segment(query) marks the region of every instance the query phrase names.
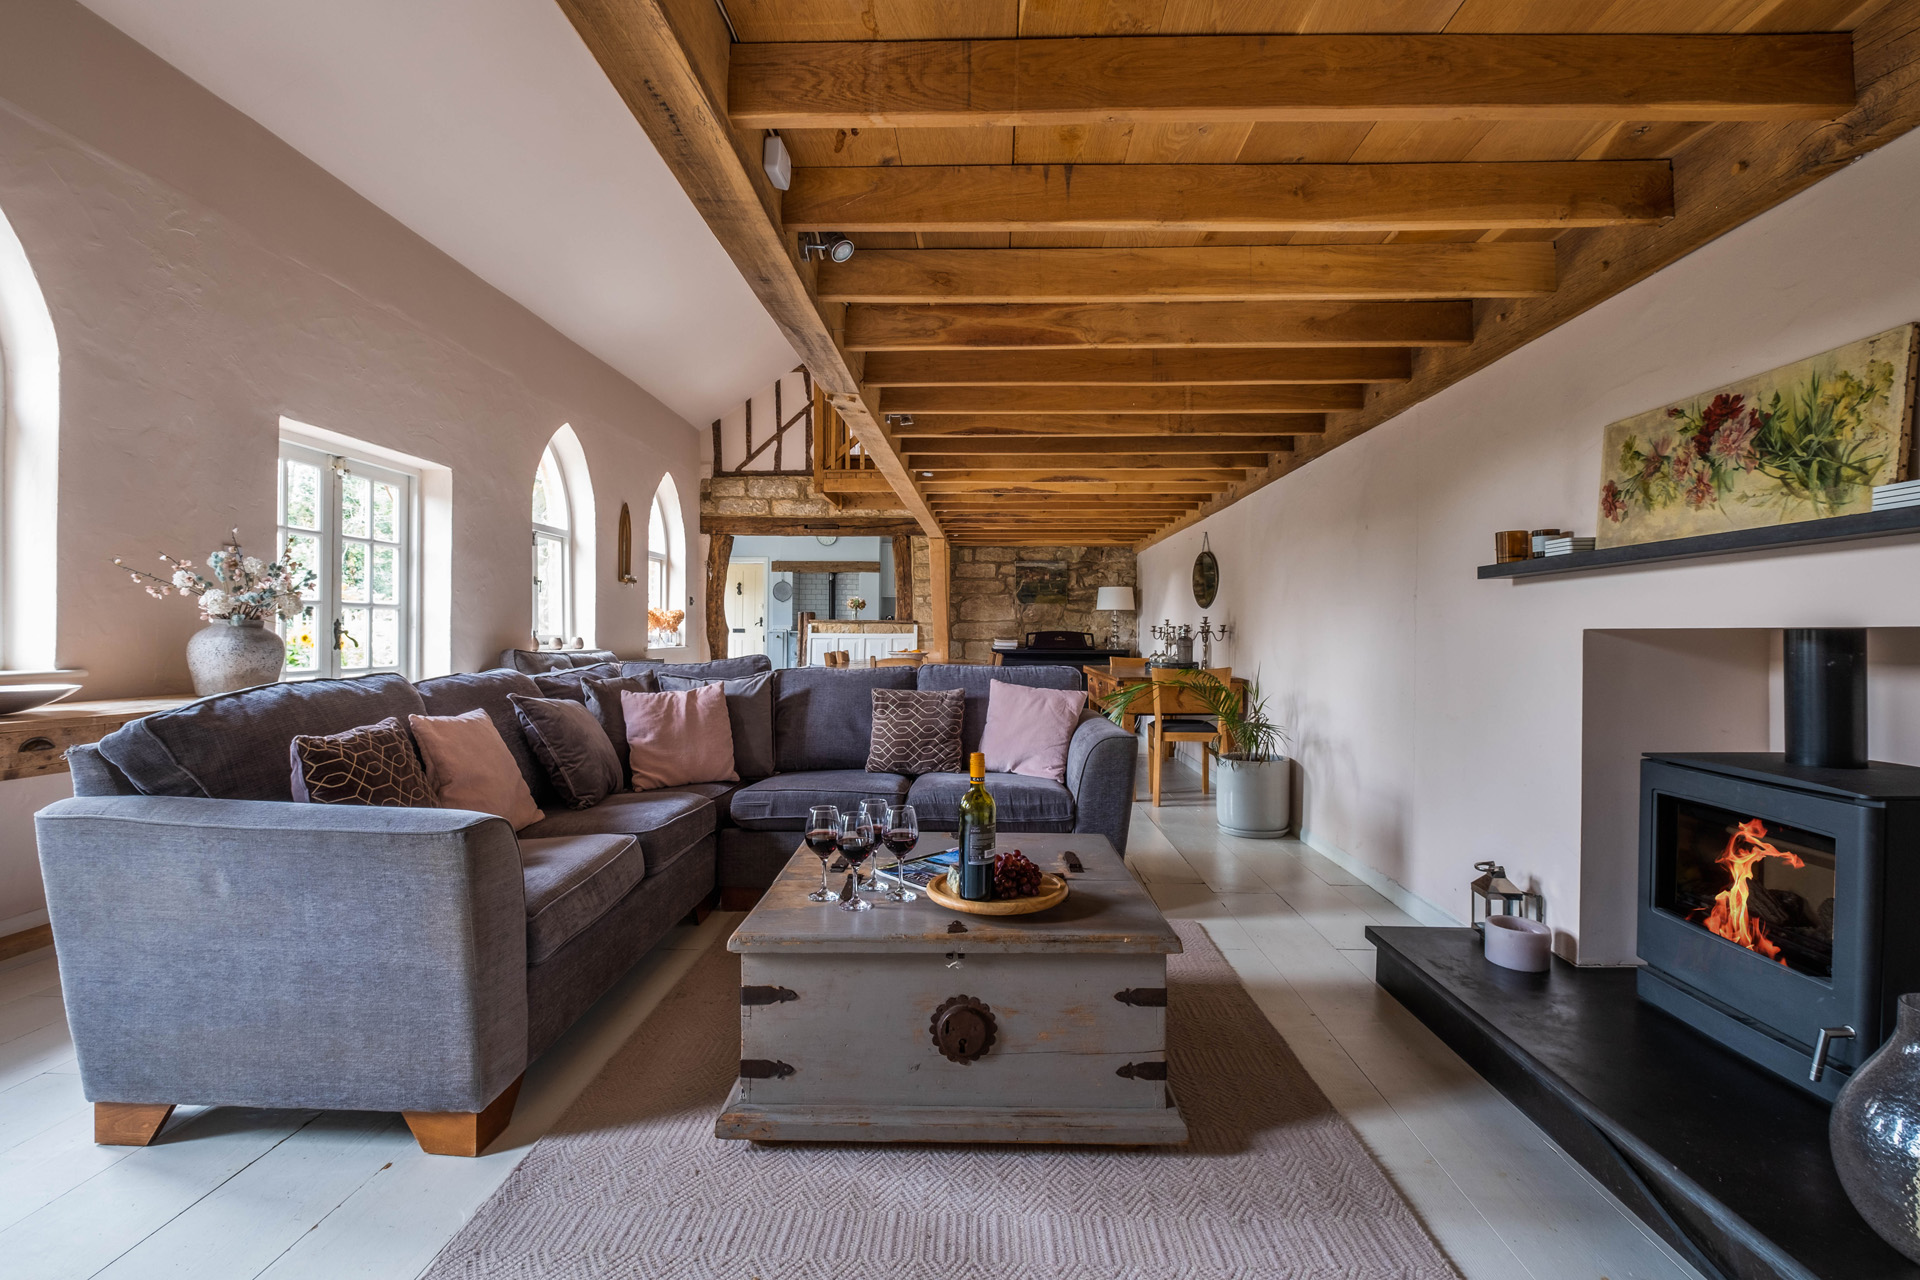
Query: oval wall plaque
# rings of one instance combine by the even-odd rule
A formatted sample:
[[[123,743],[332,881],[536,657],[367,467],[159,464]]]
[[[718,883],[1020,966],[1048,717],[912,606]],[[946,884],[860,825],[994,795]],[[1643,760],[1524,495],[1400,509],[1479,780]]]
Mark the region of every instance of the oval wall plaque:
[[[1203,534],[1203,548],[1195,560],[1192,575],[1193,594],[1198,607],[1206,608],[1212,605],[1217,596],[1219,584],[1219,566],[1216,558],[1209,548],[1207,536]]]

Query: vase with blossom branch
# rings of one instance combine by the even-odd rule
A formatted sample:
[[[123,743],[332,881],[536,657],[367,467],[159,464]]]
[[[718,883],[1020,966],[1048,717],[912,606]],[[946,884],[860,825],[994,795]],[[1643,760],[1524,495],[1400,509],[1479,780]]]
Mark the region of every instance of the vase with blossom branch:
[[[156,600],[175,594],[194,600],[205,626],[188,640],[187,658],[196,694],[203,696],[277,681],[286,663],[286,641],[265,627],[269,617],[311,624],[313,609],[303,598],[318,579],[312,568],[295,560],[291,542],[281,560],[265,561],[244,554],[235,529],[228,544],[206,557],[207,577],[192,561],[163,554],[159,558],[170,570],[165,576],[132,568],[118,557],[113,561]]]

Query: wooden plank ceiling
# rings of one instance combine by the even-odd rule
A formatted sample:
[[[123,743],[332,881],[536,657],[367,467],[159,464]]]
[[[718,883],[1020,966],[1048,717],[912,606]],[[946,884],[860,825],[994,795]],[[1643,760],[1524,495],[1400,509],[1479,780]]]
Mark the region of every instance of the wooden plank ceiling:
[[[1109,543],[1145,541],[1285,466],[1288,456],[1408,382],[1448,351],[1472,346],[1487,306],[1554,295],[1569,235],[1662,226],[1693,193],[1676,187],[1673,157],[1714,132],[1839,119],[1856,106],[1853,29],[1883,7],[1881,0],[724,0],[734,40],[701,71],[728,117],[738,155],[757,155],[766,130],[784,139],[795,173],[766,211],[790,249],[811,233],[845,233],[857,247],[849,262],[796,265],[859,397],[837,399],[906,500],[953,542]],[[615,26],[694,30],[700,0],[560,0],[618,85],[646,72],[608,31]]]

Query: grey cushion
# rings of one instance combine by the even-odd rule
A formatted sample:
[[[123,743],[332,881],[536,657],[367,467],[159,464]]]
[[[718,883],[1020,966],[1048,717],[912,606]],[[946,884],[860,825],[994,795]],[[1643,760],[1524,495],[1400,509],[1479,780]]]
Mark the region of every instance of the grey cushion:
[[[658,692],[658,686],[651,670],[643,670],[639,674],[609,678],[591,677],[584,683],[587,709],[595,715],[612,745],[622,773],[622,787],[630,788],[632,783],[629,750],[623,711],[619,695],[622,690],[637,692]]]
[[[422,681],[416,688],[424,704],[425,714],[437,716],[459,715],[478,708],[484,711],[508,747],[537,805],[543,809],[563,803],[532,750],[510,699],[512,695],[540,698],[539,688],[528,675],[502,668],[478,673],[455,674]]]
[[[576,810],[557,809],[520,832],[522,840],[593,834],[632,835],[638,837],[650,873],[668,865],[715,830],[716,808],[710,797],[689,789],[671,788],[651,791],[616,793],[592,808]]]
[[[586,679],[617,677],[620,669],[617,663],[593,663],[568,669],[534,674],[532,678],[544,697],[567,699],[584,704],[585,696],[583,684]]]
[[[533,650],[507,649],[502,652],[499,666],[527,674],[561,671],[592,664],[620,662],[612,651],[595,649],[565,650]]]
[[[730,679],[750,677],[773,669],[771,658],[764,654],[751,654],[699,663],[659,664],[650,668],[658,674],[701,679]],[[622,664],[622,674],[631,674],[626,669],[630,664]]]
[[[401,721],[426,709],[416,688],[399,675],[387,674],[340,680],[317,680],[271,684],[214,696],[133,721],[101,740],[100,751],[142,794],[248,800],[293,801],[288,753],[293,736],[335,734],[395,716]]]
[[[773,674],[766,672],[751,677],[719,680],[661,674],[657,678],[661,691],[685,691],[710,683],[720,683],[723,687],[733,741],[736,773],[744,780],[763,778],[774,773],[773,698]]]
[[[995,803],[996,824],[999,831],[1071,831],[1074,827],[1075,810],[1074,797],[1064,785],[1045,779],[1005,773],[988,773],[984,782]],[[951,831],[957,828],[958,800],[971,783],[965,773],[932,773],[915,779],[907,797],[923,831]]]
[[[776,767],[782,772],[865,769],[872,731],[872,690],[877,689],[914,689],[917,672],[913,668],[841,669],[809,667],[783,669],[777,676],[774,721]]]
[[[524,875],[527,922],[527,963],[538,964],[601,917],[645,876],[646,866],[637,840],[629,835],[578,835],[569,837],[519,840],[519,849]]]
[[[565,806],[578,810],[594,806],[625,785],[622,767],[597,716],[580,703],[562,698],[531,698],[509,695],[526,737]]]
[[[867,772],[862,768],[779,774],[736,790],[731,797],[731,816],[738,826],[751,830],[803,830],[811,806],[834,803],[844,812],[857,812],[859,800],[874,798],[898,800],[906,796],[911,780],[897,774]]]
[[[1083,688],[1077,669],[1062,666],[1000,667],[954,664],[923,665],[918,671],[917,688],[924,690],[962,689],[966,698],[966,709],[962,731],[962,752],[969,755],[980,750],[986,720],[990,684],[997,681],[1032,687],[1075,690]]]

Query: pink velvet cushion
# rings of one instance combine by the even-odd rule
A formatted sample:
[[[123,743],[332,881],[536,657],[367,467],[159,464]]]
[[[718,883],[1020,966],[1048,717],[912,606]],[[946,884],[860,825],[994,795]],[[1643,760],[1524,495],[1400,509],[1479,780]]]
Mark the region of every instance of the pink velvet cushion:
[[[517,831],[544,818],[504,740],[484,710],[478,708],[456,716],[409,715],[409,725],[438,807],[473,810],[502,816]]]
[[[739,780],[734,764],[734,745],[723,684],[715,683],[684,691],[645,693],[621,690],[620,699],[626,727],[633,790],[640,791],[697,782],[726,782]]]
[[[1078,724],[1086,696],[1083,691],[1036,688],[995,679],[989,686],[988,710],[981,745],[987,771],[1046,778],[1057,782],[1064,781],[1069,743]]]

